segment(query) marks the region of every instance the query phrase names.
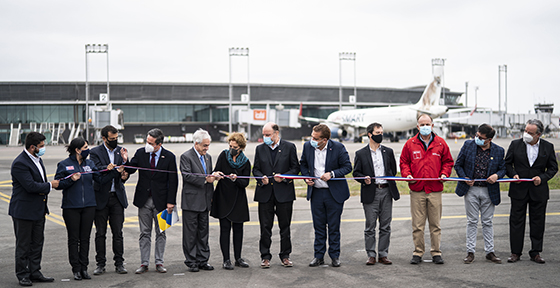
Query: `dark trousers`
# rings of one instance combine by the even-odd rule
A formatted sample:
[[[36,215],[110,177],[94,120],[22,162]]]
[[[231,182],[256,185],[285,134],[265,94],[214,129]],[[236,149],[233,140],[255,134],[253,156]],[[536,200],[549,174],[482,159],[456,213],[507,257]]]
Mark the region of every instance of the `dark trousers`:
[[[524,241],[525,229],[527,206],[529,206],[529,222],[531,245],[531,249],[528,254],[533,257],[542,252],[543,244],[543,239],[545,228],[545,217],[547,201],[535,201],[530,199],[529,195],[524,199],[520,200],[511,198],[511,206],[509,223],[510,229],[510,241],[511,253],[522,255]]]
[[[107,261],[106,254],[106,246],[107,222],[110,226],[112,235],[112,247],[114,256],[115,266],[123,265],[124,260],[123,256],[124,252],[123,238],[124,208],[119,201],[115,193],[111,193],[106,207],[104,209],[95,211],[95,225],[96,229],[95,238],[96,260],[98,266],[104,267]]]
[[[207,264],[210,256],[210,252],[208,240],[209,238],[209,211],[199,212],[182,210],[182,217],[183,223],[182,227],[183,239],[183,250],[185,258],[184,263],[189,267],[196,267],[202,265]]]
[[[15,258],[15,267],[16,277],[20,280],[24,278],[37,278],[42,275],[40,271],[41,267],[40,265],[42,256],[44,238],[45,216],[38,220],[25,220],[12,217],[16,241]]]
[[[315,231],[314,250],[314,257],[321,259],[323,258],[326,251],[327,231],[328,228],[328,236],[329,248],[328,253],[331,259],[339,258],[340,252],[340,225],[343,208],[344,203],[338,203],[332,196],[329,189],[313,188],[313,191],[311,201],[311,209],[313,222],[313,226]]]
[[[83,208],[69,208],[63,209],[63,216],[67,230],[68,238],[68,255],[70,264],[74,273],[82,271],[87,271],[87,267],[89,263],[89,257],[88,259],[91,232],[95,215],[95,207],[87,207]]]
[[[280,232],[280,251],[279,255],[280,259],[289,258],[292,249],[290,231],[290,226],[292,217],[293,205],[293,201],[279,203],[273,194],[268,202],[259,202],[258,207],[258,211],[260,226],[260,239],[259,243],[261,256],[261,259],[266,259],[271,260],[272,256],[270,252],[273,223],[274,223],[274,216],[277,215]]]
[[[230,260],[230,231],[233,230],[233,236],[234,256],[236,260],[241,258],[242,245],[243,239],[243,223],[235,223],[226,218],[221,218],[223,219],[219,219],[220,227],[220,246],[222,253],[223,257],[223,261]]]

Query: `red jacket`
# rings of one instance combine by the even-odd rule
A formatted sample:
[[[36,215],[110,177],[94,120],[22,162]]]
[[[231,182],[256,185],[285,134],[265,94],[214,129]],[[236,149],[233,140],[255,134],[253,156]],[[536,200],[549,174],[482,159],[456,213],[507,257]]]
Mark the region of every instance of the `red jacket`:
[[[411,175],[415,178],[439,178],[442,174],[449,178],[454,162],[449,148],[444,139],[432,133],[433,137],[432,141],[426,150],[423,143],[419,138],[419,134],[409,139],[405,144],[402,150],[400,158],[400,166],[402,178]],[[416,192],[425,191],[426,193],[443,191],[443,184],[439,181],[418,181],[415,183],[409,183],[409,189]]]

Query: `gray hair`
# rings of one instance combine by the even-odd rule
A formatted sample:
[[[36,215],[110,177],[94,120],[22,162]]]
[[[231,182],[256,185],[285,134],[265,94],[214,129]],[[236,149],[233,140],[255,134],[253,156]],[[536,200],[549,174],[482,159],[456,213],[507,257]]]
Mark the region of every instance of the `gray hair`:
[[[198,129],[193,135],[193,141],[196,145],[196,143],[200,143],[205,139],[209,139],[211,142],[211,137],[207,131],[202,129]]]
[[[155,141],[156,145],[163,143],[164,138],[164,134],[162,130],[158,128],[155,128],[148,131],[147,134],[148,135],[156,139]]]
[[[537,134],[542,134],[544,130],[544,126],[542,122],[540,120],[536,119],[529,119],[526,124],[529,125],[533,125],[537,126]]]

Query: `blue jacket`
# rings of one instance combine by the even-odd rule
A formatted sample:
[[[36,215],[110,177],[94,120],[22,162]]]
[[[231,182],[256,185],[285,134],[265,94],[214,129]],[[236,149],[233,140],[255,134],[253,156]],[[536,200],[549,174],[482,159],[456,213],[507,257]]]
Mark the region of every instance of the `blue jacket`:
[[[475,161],[477,150],[477,146],[473,140],[469,140],[464,143],[456,160],[454,167],[459,178],[468,178],[473,179],[474,175]],[[503,178],[506,174],[506,170],[504,158],[505,153],[503,148],[491,142],[490,155],[490,162],[488,166],[488,173],[485,177],[489,177],[490,175],[497,174],[499,179]],[[500,190],[499,183],[495,183],[493,184],[487,184],[489,196],[494,205],[498,205],[501,201],[500,196]],[[470,187],[464,181],[458,182],[455,193],[459,196],[464,196],[468,191]]]
[[[343,144],[332,140],[328,140],[325,168],[326,172],[334,171],[336,178],[345,178],[345,175],[352,171],[352,167],[347,150]],[[312,147],[309,141],[304,144],[302,156],[300,160],[300,164],[301,174],[305,176],[314,176],[314,168],[315,148]],[[343,180],[334,180],[328,181],[329,191],[336,202],[341,203],[348,199],[350,195],[347,181]],[[313,188],[312,186],[307,186],[307,200],[311,199]]]
[[[55,179],[60,180],[57,190],[63,190],[62,205],[62,209],[71,208],[82,208],[96,206],[95,191],[94,193],[93,182],[95,181],[101,184],[105,184],[102,181],[103,177],[98,173],[82,174],[79,180],[74,181],[70,178],[62,180],[64,177],[79,172],[99,171],[91,159],[85,159],[80,166],[74,154],[66,159],[58,163]],[[110,181],[110,177],[106,177]]]

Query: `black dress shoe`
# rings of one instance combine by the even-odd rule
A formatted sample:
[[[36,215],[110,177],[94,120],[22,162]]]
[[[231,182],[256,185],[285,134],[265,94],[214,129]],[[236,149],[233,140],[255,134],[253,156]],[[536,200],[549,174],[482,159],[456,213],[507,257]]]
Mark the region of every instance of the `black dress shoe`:
[[[74,281],[75,280],[81,281],[82,279],[81,273],[79,272],[75,272],[73,273],[74,277]]]
[[[310,262],[309,266],[311,267],[315,267],[319,266],[324,265],[324,261],[323,258],[315,258]]]
[[[249,266],[249,264],[242,258],[240,258],[235,261],[235,266],[241,267],[244,268],[248,268]]]
[[[227,261],[224,261],[223,265],[223,269],[230,270],[234,270],[234,268],[230,260],[225,260]]]
[[[55,279],[51,277],[46,277],[43,275],[39,276],[41,277],[34,277],[29,279],[33,282],[54,282]]]
[[[20,280],[19,281],[19,285],[24,286],[31,286],[33,285],[31,280],[30,279],[25,277]]]
[[[193,265],[189,267],[188,271],[191,272],[199,272],[199,267],[195,265]]]
[[[91,279],[91,277],[88,273],[87,270],[85,270],[81,271],[82,280],[83,279],[87,280]]]
[[[95,270],[93,271],[93,275],[99,275],[103,274],[106,270],[104,266],[97,266]]]
[[[332,259],[332,266],[335,267],[340,267],[341,263],[339,259],[340,258],[336,258]]]
[[[127,274],[128,272],[124,266],[122,265],[118,265],[115,267],[115,271],[119,274]]]
[[[207,263],[197,266],[200,268],[198,269],[209,271],[214,270],[214,267],[211,265]]]

